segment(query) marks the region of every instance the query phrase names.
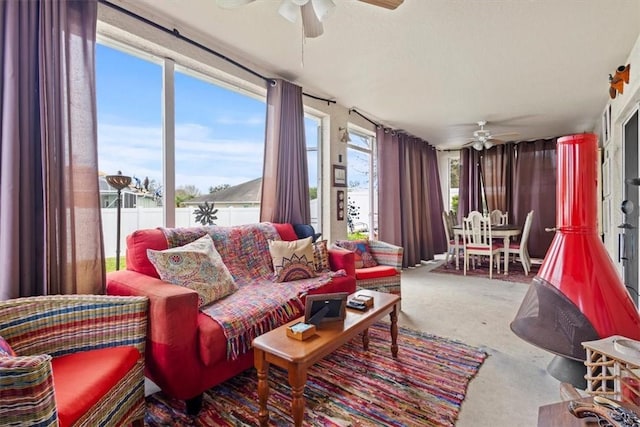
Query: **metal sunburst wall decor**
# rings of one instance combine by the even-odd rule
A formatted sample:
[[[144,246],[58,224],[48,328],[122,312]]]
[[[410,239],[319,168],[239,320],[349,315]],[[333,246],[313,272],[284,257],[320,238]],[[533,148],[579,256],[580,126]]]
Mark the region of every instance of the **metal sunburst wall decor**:
[[[214,225],[214,220],[218,220],[216,214],[218,211],[218,209],[214,209],[214,203],[209,204],[206,200],[203,204],[198,205],[198,209],[194,211],[196,221],[203,225]]]

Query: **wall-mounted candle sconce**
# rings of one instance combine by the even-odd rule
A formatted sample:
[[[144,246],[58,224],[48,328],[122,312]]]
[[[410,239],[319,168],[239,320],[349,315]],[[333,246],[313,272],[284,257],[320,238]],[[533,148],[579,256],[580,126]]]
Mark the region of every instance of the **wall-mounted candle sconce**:
[[[342,133],[340,137],[340,142],[346,143],[351,142],[351,141],[348,130],[346,127],[339,127],[339,132],[343,132]]]

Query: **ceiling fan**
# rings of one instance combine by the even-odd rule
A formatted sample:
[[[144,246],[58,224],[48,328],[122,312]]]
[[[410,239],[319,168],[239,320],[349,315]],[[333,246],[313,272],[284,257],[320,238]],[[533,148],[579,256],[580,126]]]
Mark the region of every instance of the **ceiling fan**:
[[[487,124],[487,120],[477,121],[477,125],[481,128],[473,132],[473,137],[469,141],[461,147],[472,146],[475,150],[480,151],[484,149],[488,149],[496,145],[502,144],[506,142],[505,140],[497,139],[499,137],[507,137],[518,136],[518,133],[505,133],[493,135],[490,131],[484,128]]]
[[[291,22],[296,23],[299,12],[301,13],[303,28],[305,37],[312,38],[320,36],[323,32],[322,22],[328,15],[335,6],[334,0],[282,0],[278,11],[280,15]],[[359,0],[359,1],[393,10],[403,3],[404,0]],[[251,3],[256,0],[216,0],[219,7],[226,8],[234,8]]]

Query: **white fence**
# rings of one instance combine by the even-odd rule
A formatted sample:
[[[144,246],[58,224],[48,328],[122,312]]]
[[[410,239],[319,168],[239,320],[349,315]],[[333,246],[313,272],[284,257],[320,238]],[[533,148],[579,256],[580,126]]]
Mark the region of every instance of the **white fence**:
[[[121,256],[124,256],[126,247],[126,236],[139,229],[155,228],[163,225],[163,213],[162,208],[122,208],[121,215],[120,250]],[[218,208],[217,219],[214,221],[216,225],[227,226],[255,223],[259,222],[260,214],[260,208],[230,208]],[[116,208],[102,208],[102,227],[105,251],[105,257],[110,258],[116,256],[117,212]],[[176,208],[176,227],[185,227],[200,226],[201,224],[195,221],[195,211],[198,207],[189,207],[187,208]],[[318,232],[319,230],[316,214],[317,210],[312,210],[311,224]],[[312,199],[312,208],[315,208],[314,201]]]
[[[124,257],[126,245],[126,236],[138,229],[155,228],[163,225],[163,216],[162,207],[157,208],[122,208],[121,214],[120,253]],[[216,214],[218,220],[214,221],[216,225],[227,226],[259,222],[259,208],[219,208]],[[116,257],[117,209],[105,208],[102,211],[102,223],[105,252],[105,258]],[[201,224],[196,222],[194,212],[198,207],[190,207],[188,208],[176,208],[176,227],[183,227],[200,226]]]

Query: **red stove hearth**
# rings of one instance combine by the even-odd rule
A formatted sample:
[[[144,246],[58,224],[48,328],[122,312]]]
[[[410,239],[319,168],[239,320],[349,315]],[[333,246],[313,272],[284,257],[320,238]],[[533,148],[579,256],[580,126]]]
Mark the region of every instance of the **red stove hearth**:
[[[556,234],[540,268],[529,289],[511,326],[512,331],[524,340],[558,355],[549,366],[549,372],[557,378],[584,388],[584,366],[569,361],[584,361],[586,355],[581,342],[619,335],[640,340],[640,317],[617,271],[597,233],[597,140],[595,134],[581,134],[559,138],[557,146]],[[574,369],[572,373],[564,372],[569,369]]]

